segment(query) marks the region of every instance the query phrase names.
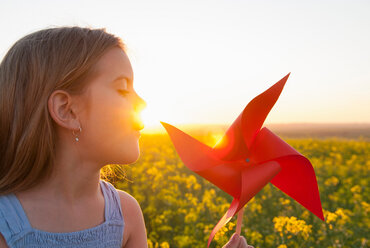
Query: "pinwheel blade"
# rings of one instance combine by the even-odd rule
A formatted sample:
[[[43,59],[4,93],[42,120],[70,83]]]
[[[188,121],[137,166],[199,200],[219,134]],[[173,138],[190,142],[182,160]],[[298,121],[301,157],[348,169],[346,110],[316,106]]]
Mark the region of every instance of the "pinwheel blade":
[[[266,128],[263,128],[257,136],[251,150],[254,159],[259,162],[270,160],[274,160],[280,164],[281,170],[271,181],[272,184],[291,197],[322,220],[324,219],[315,172],[309,160],[302,155],[292,147]]]
[[[202,171],[214,166],[218,165],[222,163],[222,161],[215,157],[214,157],[212,148],[200,142],[194,138],[173,126],[167,123],[161,122],[164,127],[169,135],[172,141],[179,156],[185,165],[190,169],[195,172]]]
[[[253,197],[276,175],[278,174],[281,169],[279,163],[273,161],[269,161],[264,163],[247,166],[242,172],[242,176],[241,195],[239,201],[240,205],[238,205],[237,212]]]
[[[226,225],[237,212],[236,210],[240,204],[239,205],[239,200],[234,198],[229,208],[222,218],[221,218],[212,231],[209,237],[207,247],[208,248],[216,233],[225,225]]]
[[[295,156],[290,156],[282,157],[275,160],[280,164],[282,169],[280,173],[275,176],[271,181],[272,184],[291,197],[322,220],[325,221],[323,214],[319,193],[316,177],[312,166],[309,160],[302,156],[297,155]]]
[[[217,157],[224,160],[230,161],[244,159],[250,155],[249,149],[251,146],[255,137],[260,130],[267,116],[279,97],[290,74],[289,72],[287,75],[264,92],[257,96],[249,102],[242,112],[229,128],[223,137],[213,148]]]
[[[276,102],[279,97],[288,78],[290,74],[289,72],[287,75],[264,92],[257,96],[251,101],[247,105],[243,112],[242,123],[242,127],[244,139],[248,148],[250,148],[253,141],[255,137],[260,130],[268,114]]]
[[[191,170],[204,178],[225,192],[234,197],[239,197],[241,189],[241,172],[244,168],[244,164],[240,162],[224,162],[216,157],[211,153],[215,152],[209,147],[190,136],[182,131],[171,125],[163,122],[161,122],[169,134],[172,141],[179,156],[185,165]]]
[[[209,238],[207,247],[209,246],[214,236],[223,226],[229,222],[232,217],[244,207],[246,203],[260,191],[280,170],[280,165],[274,161],[270,161],[265,163],[254,165],[245,166],[242,172],[241,183],[239,186],[241,189],[241,194],[239,198],[236,198],[235,197],[228,210],[225,214],[220,220],[214,228]]]

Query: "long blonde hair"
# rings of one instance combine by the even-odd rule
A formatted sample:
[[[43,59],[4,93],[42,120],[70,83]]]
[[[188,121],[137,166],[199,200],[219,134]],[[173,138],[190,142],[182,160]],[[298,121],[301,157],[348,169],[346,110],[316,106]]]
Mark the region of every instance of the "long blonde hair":
[[[59,27],[41,30],[30,34],[20,39],[12,46],[3,59],[0,65],[0,195],[20,191],[34,186],[48,177],[51,173],[54,162],[56,138],[55,123],[50,116],[47,105],[48,98],[55,89],[64,90],[71,94],[82,94],[88,84],[87,77],[91,71],[92,67],[103,54],[109,49],[116,46],[122,48],[125,52],[125,46],[121,39],[111,34],[107,33],[105,29],[96,29],[76,27]]]

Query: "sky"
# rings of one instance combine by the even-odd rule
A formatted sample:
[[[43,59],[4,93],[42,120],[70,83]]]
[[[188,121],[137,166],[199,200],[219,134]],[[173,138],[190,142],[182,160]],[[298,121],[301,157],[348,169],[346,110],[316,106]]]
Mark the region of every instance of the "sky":
[[[0,26],[2,33],[0,41],[0,59],[4,56],[12,44],[27,34],[44,28],[76,25],[85,27],[102,28],[122,38],[128,48],[127,52],[134,70],[134,87],[148,105],[142,114],[146,127],[159,126],[159,120],[173,124],[202,123],[231,124],[253,98],[263,92],[290,72],[290,76],[278,100],[265,120],[265,124],[276,123],[370,123],[370,1],[349,0],[345,1],[302,1],[192,0],[159,0],[153,1],[135,0],[107,1],[56,0],[50,1],[34,0],[30,1],[2,0],[0,4]]]

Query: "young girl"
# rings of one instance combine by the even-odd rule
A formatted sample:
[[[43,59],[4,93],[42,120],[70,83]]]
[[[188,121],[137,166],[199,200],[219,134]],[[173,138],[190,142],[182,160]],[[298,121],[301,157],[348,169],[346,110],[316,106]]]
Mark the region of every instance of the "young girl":
[[[100,179],[100,171],[103,166],[109,164],[127,164],[135,162],[139,156],[138,142],[143,125],[139,117],[141,111],[146,105],[145,101],[136,94],[133,85],[133,71],[129,60],[125,52],[125,46],[121,39],[101,29],[94,29],[75,27],[63,27],[41,30],[25,36],[13,45],[3,59],[0,66],[0,232],[0,247],[111,247],[140,248],[147,247],[146,229],[142,212],[136,199],[124,191],[114,189],[112,184]],[[235,235],[224,247],[248,247],[244,237]]]

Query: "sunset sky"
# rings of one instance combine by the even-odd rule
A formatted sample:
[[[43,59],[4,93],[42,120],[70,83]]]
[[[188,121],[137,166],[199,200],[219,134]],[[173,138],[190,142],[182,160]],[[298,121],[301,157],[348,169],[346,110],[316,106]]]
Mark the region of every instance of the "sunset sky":
[[[102,28],[121,37],[127,45],[129,55],[134,71],[134,88],[147,101],[147,107],[142,115],[147,127],[158,125],[160,120],[173,124],[194,123],[231,123],[251,100],[290,72],[290,76],[280,97],[264,123],[362,123],[370,121],[370,1],[297,1],[197,0],[178,1],[174,0],[160,1],[126,0],[118,1],[36,0],[28,1],[2,0],[0,4],[0,25],[1,29],[0,54],[1,59],[15,41],[29,33],[44,28],[66,25],[75,25]]]

